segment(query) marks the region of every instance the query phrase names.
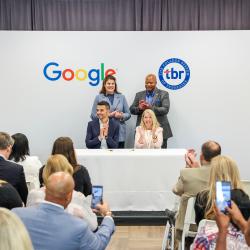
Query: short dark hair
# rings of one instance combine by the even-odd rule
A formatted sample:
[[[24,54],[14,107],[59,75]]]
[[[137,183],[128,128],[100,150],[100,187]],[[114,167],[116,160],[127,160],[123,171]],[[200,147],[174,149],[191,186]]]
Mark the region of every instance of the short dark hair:
[[[116,78],[112,75],[107,75],[104,79],[102,85],[102,87],[100,91],[100,94],[102,94],[106,95],[106,92],[105,85],[108,80],[113,80],[115,83],[115,88],[114,93],[115,93],[119,94],[117,87]]]
[[[4,150],[8,148],[9,146],[13,146],[14,142],[13,138],[11,138],[11,137],[8,133],[2,132],[0,132],[0,150]]]
[[[110,106],[108,102],[104,101],[101,101],[97,103],[97,105],[104,106],[109,110],[110,110]]]
[[[205,142],[202,146],[202,150],[201,148],[202,154],[203,156],[206,161],[209,162],[216,156],[221,154],[221,147],[217,142],[213,141],[207,141],[209,142]]]
[[[59,154],[63,155],[67,158],[68,162],[72,165],[74,171],[78,164],[77,163],[76,157],[74,149],[73,141],[68,137],[60,137],[56,139],[53,145],[52,154],[52,155]]]
[[[12,137],[14,140],[14,144],[12,148],[12,151],[9,158],[10,160],[13,159],[14,159],[15,162],[17,162],[25,160],[25,156],[28,155],[30,155],[29,143],[27,138],[24,134],[20,133],[15,133],[17,134],[12,135]]]

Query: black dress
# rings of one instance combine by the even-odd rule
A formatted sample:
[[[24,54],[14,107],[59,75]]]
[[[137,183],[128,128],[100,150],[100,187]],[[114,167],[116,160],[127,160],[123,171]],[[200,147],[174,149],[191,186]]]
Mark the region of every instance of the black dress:
[[[91,195],[92,193],[92,185],[91,181],[87,168],[81,165],[77,165],[76,168],[77,170],[73,173],[73,177],[75,184],[75,186],[74,190],[82,193],[86,196]],[[42,173],[45,166],[45,165],[41,167],[39,171],[39,177],[40,187],[42,187],[44,182],[43,181]]]
[[[247,221],[250,215],[250,202],[249,197],[243,190],[239,189],[233,189],[231,192],[231,198],[239,208],[243,216]],[[199,222],[203,219],[205,219],[205,210],[208,198],[208,191],[203,191],[199,193],[198,193],[196,197],[195,206],[194,204],[195,214],[196,214],[195,217],[196,224],[199,225]]]
[[[3,207],[11,210],[13,208],[18,207],[22,207],[23,205],[22,201],[18,193],[14,187],[11,184],[7,183],[1,183],[0,186],[0,207]]]

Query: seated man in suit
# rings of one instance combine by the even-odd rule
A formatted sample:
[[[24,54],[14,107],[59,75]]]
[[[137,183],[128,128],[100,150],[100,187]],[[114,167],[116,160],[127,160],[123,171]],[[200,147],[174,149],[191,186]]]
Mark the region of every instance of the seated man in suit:
[[[97,205],[101,215],[105,216],[97,232],[93,233],[85,221],[75,217],[65,212],[64,209],[67,207],[71,200],[74,187],[74,180],[70,174],[63,172],[56,172],[49,177],[46,184],[45,195],[45,200],[38,207],[18,208],[14,208],[12,211],[18,215],[26,227],[33,243],[34,249],[39,250],[51,249],[70,250],[100,250],[105,249],[110,239],[115,227],[112,215],[106,203]]]
[[[104,148],[118,148],[119,142],[119,124],[120,123],[115,120],[109,118],[110,107],[109,105],[106,101],[102,101],[97,104],[96,113],[98,118],[93,120],[88,123],[87,132],[85,141],[87,148],[97,149]]]
[[[20,196],[23,202],[26,204],[27,197],[28,193],[28,189],[26,183],[23,167],[20,165],[10,161],[8,161],[14,141],[11,137],[11,136],[4,132],[0,132],[0,179],[5,181],[11,184],[16,189]]]
[[[176,229],[176,241],[181,240],[183,227],[187,204],[189,198],[197,195],[197,193],[206,188],[208,184],[209,177],[210,171],[210,163],[212,159],[216,156],[221,154],[221,147],[217,142],[213,141],[208,141],[203,144],[201,149],[200,160],[200,164],[195,158],[196,154],[194,150],[188,150],[188,151],[185,157],[186,161],[186,168],[182,169],[180,173],[180,176],[176,184],[172,190],[176,195],[181,196],[179,210],[177,215],[175,227]]]

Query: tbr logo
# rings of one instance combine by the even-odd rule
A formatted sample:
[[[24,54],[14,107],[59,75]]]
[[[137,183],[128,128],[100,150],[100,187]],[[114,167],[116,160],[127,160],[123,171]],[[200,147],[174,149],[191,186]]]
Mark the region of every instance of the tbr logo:
[[[113,75],[117,73],[114,69],[109,69],[105,70],[104,62],[100,64],[100,68],[93,68],[88,70],[84,68],[82,68],[74,70],[70,69],[71,68],[62,69],[58,63],[54,62],[49,62],[51,63],[48,63],[44,66],[43,73],[46,79],[52,81],[56,81],[60,79],[61,77],[66,81],[70,81],[74,79],[81,81],[88,81],[88,83],[92,86],[97,86],[100,82],[100,80],[102,80],[108,75]]]
[[[162,63],[159,69],[158,75],[159,77],[160,82],[167,88],[173,90],[175,90],[183,88],[188,82],[190,78],[190,70],[188,66],[183,60],[176,58],[171,58]]]

